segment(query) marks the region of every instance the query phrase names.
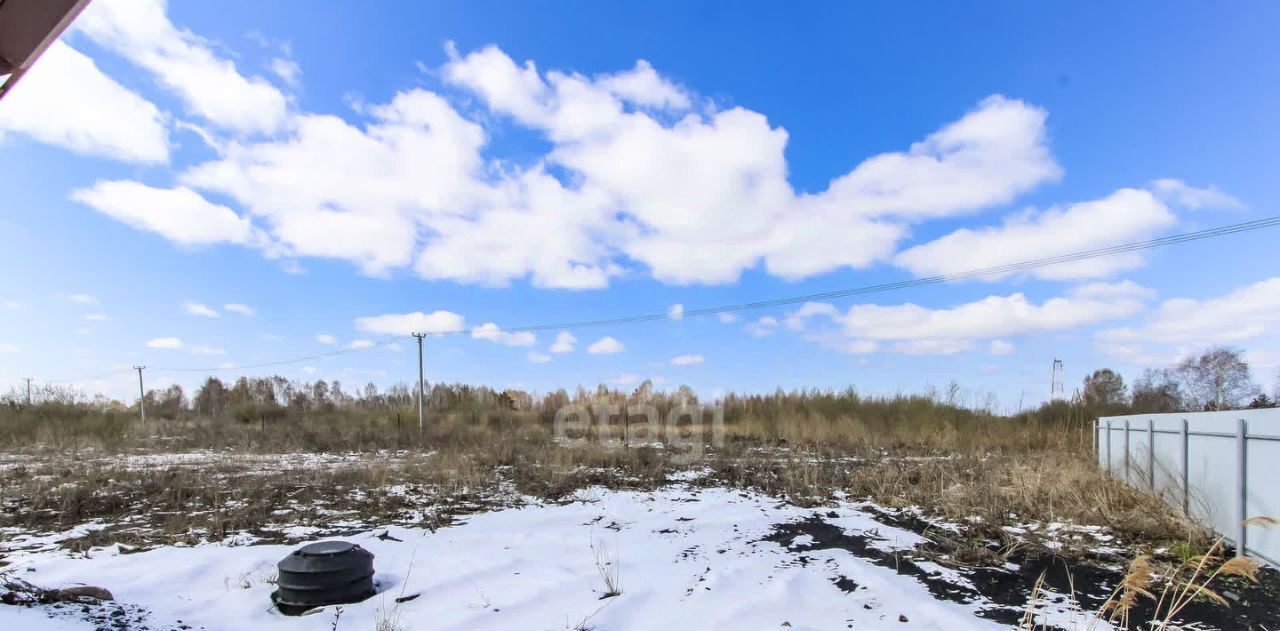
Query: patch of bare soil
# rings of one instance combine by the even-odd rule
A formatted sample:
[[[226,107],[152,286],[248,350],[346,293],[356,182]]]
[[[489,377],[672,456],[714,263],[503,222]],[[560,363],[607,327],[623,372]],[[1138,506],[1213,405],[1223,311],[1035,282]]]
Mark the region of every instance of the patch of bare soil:
[[[912,531],[930,541],[910,551],[886,551],[872,544],[880,540],[874,533],[851,533],[817,515],[801,521],[779,524],[765,539],[800,557],[817,550],[841,550],[920,581],[935,598],[961,603],[991,602],[978,615],[1004,624],[1019,625],[1042,574],[1042,589],[1065,595],[1073,594],[1076,602],[1087,611],[1098,611],[1125,577],[1123,561],[1109,554],[1075,555],[1069,558],[1052,555],[1042,548],[1018,548],[1003,551],[992,541],[989,552],[1004,563],[990,566],[953,565],[948,567],[966,580],[958,582],[944,573],[929,568],[930,562],[955,553],[952,543],[937,537],[931,523],[915,517],[899,517],[877,511],[877,520]],[[1193,602],[1180,613],[1176,621],[1180,628],[1232,630],[1280,628],[1280,572],[1264,567],[1257,583],[1232,577],[1214,586],[1232,604],[1227,608],[1206,599]],[[1152,620],[1156,613],[1153,600],[1140,599],[1130,613],[1131,629],[1143,628],[1138,621]],[[837,577],[836,585],[849,593],[860,588],[846,577]]]

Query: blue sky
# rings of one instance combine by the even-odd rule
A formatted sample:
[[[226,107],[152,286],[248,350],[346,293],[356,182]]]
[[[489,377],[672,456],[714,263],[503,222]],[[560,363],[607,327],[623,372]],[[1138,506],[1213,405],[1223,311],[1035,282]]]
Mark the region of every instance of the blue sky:
[[[707,393],[853,385],[872,393],[910,392],[956,379],[974,400],[992,391],[1006,410],[1045,399],[1053,357],[1065,359],[1069,387],[1094,367],[1111,366],[1130,376],[1216,342],[1246,348],[1259,382],[1270,389],[1280,362],[1280,285],[1274,233],[1266,231],[1027,273],[756,312],[567,331],[577,342],[556,345],[557,332],[511,333],[511,327],[704,307],[929,276],[1129,242],[1273,215],[1278,192],[1272,157],[1280,141],[1280,46],[1270,29],[1280,14],[1274,3],[1205,4],[833,3],[794,7],[765,3],[379,3],[375,11],[343,3],[95,1],[0,107],[0,229],[6,282],[0,286],[0,384],[63,379],[89,391],[130,397],[133,364],[148,364],[150,384],[195,384],[208,366],[225,378],[245,372],[385,385],[415,378],[411,329],[462,331],[426,340],[427,379],[539,390],[605,383],[628,387],[646,378]],[[389,341],[399,334],[402,343],[263,369],[233,368]]]

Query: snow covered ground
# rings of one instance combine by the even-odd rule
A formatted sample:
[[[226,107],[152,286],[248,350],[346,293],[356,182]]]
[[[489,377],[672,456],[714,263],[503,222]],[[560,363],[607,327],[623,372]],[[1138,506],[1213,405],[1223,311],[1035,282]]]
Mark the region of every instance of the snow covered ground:
[[[438,531],[391,527],[346,537],[374,553],[379,594],[369,600],[300,617],[285,617],[269,605],[276,562],[300,545],[243,545],[207,544],[123,554],[115,547],[76,554],[54,548],[11,550],[7,556],[13,576],[48,589],[84,583],[108,588],[121,603],[145,614],[146,628],[228,630],[375,629],[379,619],[395,619],[404,630],[471,629],[933,629],[953,631],[1011,628],[1006,619],[1017,611],[977,598],[964,603],[936,597],[919,575],[903,573],[884,560],[922,541],[916,533],[886,525],[855,505],[816,509],[799,508],[759,494],[679,484],[653,492],[585,490],[572,503],[530,505],[474,515]],[[76,608],[0,606],[0,629],[93,629]],[[799,527],[807,522],[853,536],[880,558],[817,542]],[[964,575],[918,559],[915,566],[964,588]],[[602,573],[616,572],[622,594],[603,598],[607,590]],[[982,611],[1003,611],[1004,624],[975,615]],[[418,596],[397,605],[397,597]]]
[[[84,467],[104,467],[129,471],[166,470],[185,468],[195,470],[232,470],[251,473],[272,473],[284,470],[329,469],[364,466],[379,460],[388,465],[414,459],[425,460],[432,456],[434,452],[418,453],[406,451],[353,452],[337,453],[300,452],[255,454],[232,450],[219,451],[206,449],[183,452],[120,454],[97,452],[87,449],[76,457],[77,464]],[[26,466],[39,465],[43,460],[37,455],[0,453],[0,471]]]

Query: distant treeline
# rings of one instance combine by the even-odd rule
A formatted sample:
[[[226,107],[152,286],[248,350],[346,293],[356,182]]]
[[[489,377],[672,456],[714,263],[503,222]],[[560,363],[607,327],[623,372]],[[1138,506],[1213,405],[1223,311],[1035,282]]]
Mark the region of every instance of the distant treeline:
[[[899,407],[915,402],[949,418],[977,418],[1003,416],[1058,421],[1128,413],[1169,412],[1275,407],[1275,399],[1256,385],[1241,350],[1217,346],[1166,368],[1146,370],[1130,387],[1119,373],[1105,367],[1089,374],[1069,401],[1049,401],[1033,409],[998,412],[994,395],[965,394],[955,380],[942,390],[929,386],[921,395],[863,396],[856,389],[775,391],[769,394],[726,394],[716,400],[730,417],[808,414],[830,417],[864,414],[868,407],[892,402]],[[336,380],[297,381],[280,376],[240,377],[230,383],[211,376],[191,393],[177,384],[147,391],[144,399],[149,418],[176,419],[197,417],[252,422],[341,411],[392,414],[416,411],[416,388],[400,383],[381,391],[373,382],[349,389]],[[600,385],[592,391],[579,387],[571,393],[563,389],[541,394],[462,384],[425,384],[424,408],[433,415],[448,414],[475,417],[493,412],[516,412],[549,420],[567,404],[650,403],[665,411],[675,405],[698,402],[698,395],[686,385],[670,391],[656,390],[649,380],[627,391]],[[137,411],[137,402],[129,404],[99,396],[90,398],[70,387],[44,386],[32,390],[32,402],[79,406],[105,411]],[[26,394],[14,387],[4,399],[10,408],[22,407]]]
[[[1096,370],[1084,379],[1080,396],[1086,405],[1112,411],[1146,413],[1225,410],[1247,408],[1276,408],[1276,395],[1268,395],[1254,381],[1251,370],[1241,350],[1227,347],[1212,347],[1197,355],[1193,355],[1165,368],[1145,370],[1133,384],[1131,392],[1121,375],[1110,369]]]

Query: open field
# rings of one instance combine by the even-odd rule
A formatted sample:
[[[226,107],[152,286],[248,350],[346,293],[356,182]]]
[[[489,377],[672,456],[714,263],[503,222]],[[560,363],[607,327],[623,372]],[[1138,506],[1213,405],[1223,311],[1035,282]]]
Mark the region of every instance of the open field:
[[[1000,631],[1280,631],[1280,183],[1271,166],[1280,135],[1280,1],[1224,2],[655,2],[0,0],[0,408],[0,631]]]
[[[542,407],[433,413],[421,434],[408,411],[329,410],[242,420],[197,415],[140,424],[131,415],[71,406],[11,410],[0,426],[0,561],[12,600],[39,600],[34,590],[86,583],[111,589],[118,600],[101,610],[49,603],[32,610],[0,608],[21,626],[46,613],[63,629],[85,620],[127,620],[125,628],[492,628],[701,628],[734,625],[756,628],[1030,628],[1118,628],[1163,615],[1156,598],[1179,564],[1211,550],[1210,536],[1158,500],[1103,475],[1093,464],[1084,408],[1063,405],[1009,419],[916,397],[865,400],[848,391],[727,400],[721,423],[667,433],[624,416],[567,429]],[[375,553],[380,596],[298,619],[269,609],[273,564],[300,543],[335,537],[349,538]],[[1220,576],[1212,587],[1224,602],[1201,596],[1174,618],[1204,628],[1278,628],[1280,576],[1267,568],[1254,577]],[[1116,608],[1135,557],[1156,566],[1142,595]],[[673,402],[660,399],[647,404],[666,412]],[[576,402],[602,409],[610,399]]]

